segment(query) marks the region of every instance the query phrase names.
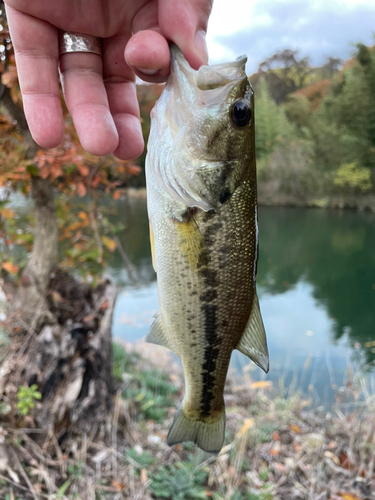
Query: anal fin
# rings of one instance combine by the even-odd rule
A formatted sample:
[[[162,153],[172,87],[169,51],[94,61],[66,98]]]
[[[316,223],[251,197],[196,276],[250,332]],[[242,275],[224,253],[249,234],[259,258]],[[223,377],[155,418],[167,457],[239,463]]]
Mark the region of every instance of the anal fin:
[[[153,322],[149,330],[145,340],[147,343],[151,343],[165,347],[172,350],[166,337],[160,317],[160,313],[157,313]]]
[[[269,356],[266,335],[261,314],[256,290],[253,301],[253,305],[249,319],[240,341],[235,348],[248,357],[267,373],[269,369]]]

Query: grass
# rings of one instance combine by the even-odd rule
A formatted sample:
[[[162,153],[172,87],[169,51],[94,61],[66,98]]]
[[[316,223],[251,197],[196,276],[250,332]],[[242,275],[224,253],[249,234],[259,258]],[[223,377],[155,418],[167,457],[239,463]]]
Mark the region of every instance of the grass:
[[[0,499],[67,500],[79,499],[188,500],[374,500],[375,460],[375,402],[370,396],[347,414],[345,405],[335,405],[329,413],[322,410],[311,410],[308,402],[295,395],[289,398],[282,397],[270,387],[253,389],[248,382],[239,386],[233,379],[229,379],[226,388],[227,426],[225,447],[218,456],[211,456],[187,442],[169,449],[165,440],[176,407],[181,399],[181,374],[171,373],[166,363],[165,370],[151,365],[138,355],[128,353],[123,347],[114,345],[113,356],[113,372],[117,381],[118,389],[112,416],[95,436],[71,436],[59,445],[53,435],[39,441],[37,433],[34,440],[27,430],[0,428],[0,486]],[[5,470],[1,469],[5,454],[7,458]]]

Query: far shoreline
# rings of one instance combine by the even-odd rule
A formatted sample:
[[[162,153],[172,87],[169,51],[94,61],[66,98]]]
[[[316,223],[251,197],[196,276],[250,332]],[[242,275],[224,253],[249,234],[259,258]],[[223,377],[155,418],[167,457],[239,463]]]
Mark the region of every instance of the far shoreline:
[[[350,210],[362,212],[363,211],[369,211],[375,213],[375,195],[352,196],[323,196],[318,198],[314,198],[302,200],[294,196],[280,194],[272,198],[268,195],[262,194],[261,189],[258,195],[258,206],[266,206],[292,208],[309,208]],[[146,200],[147,196],[146,187],[137,188],[130,187],[126,189],[126,194],[129,198],[136,199],[142,199]]]

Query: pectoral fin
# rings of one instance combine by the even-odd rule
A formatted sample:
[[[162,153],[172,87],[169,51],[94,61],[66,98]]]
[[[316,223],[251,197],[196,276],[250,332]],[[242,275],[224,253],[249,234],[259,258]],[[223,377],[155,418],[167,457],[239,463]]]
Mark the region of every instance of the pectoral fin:
[[[267,373],[269,369],[269,358],[266,335],[260,310],[258,298],[255,291],[252,310],[244,332],[241,339],[236,348],[242,353],[244,354],[260,367]]]
[[[147,343],[151,343],[165,347],[172,350],[167,339],[161,322],[160,313],[157,313],[153,322],[150,328],[145,340]]]
[[[179,239],[179,250],[186,260],[190,267],[192,269],[196,271],[199,265],[204,265],[208,263],[208,251],[205,242],[198,225],[194,217],[188,209],[188,211],[184,219],[180,222],[176,222],[176,228]]]
[[[152,259],[152,264],[155,271],[156,273],[157,271],[156,267],[155,254],[155,248],[154,233],[152,227],[151,222],[149,222],[149,228],[150,240]]]

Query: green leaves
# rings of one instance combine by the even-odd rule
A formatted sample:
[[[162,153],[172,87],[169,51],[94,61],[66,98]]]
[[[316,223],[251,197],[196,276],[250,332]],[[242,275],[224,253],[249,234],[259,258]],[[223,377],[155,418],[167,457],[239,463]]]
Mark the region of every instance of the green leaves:
[[[208,474],[205,469],[193,466],[195,464],[189,462],[180,462],[175,465],[163,468],[153,476],[150,488],[153,492],[156,498],[163,498],[173,500],[208,500],[207,491],[204,485],[206,483]]]
[[[34,384],[30,386],[20,386],[17,395],[18,402],[17,407],[21,414],[21,415],[25,416],[29,414],[30,412],[35,406],[37,400],[41,400],[42,396],[40,392],[37,390],[38,388],[37,384]]]
[[[126,390],[124,392],[124,398],[132,401],[137,418],[144,418],[154,420],[158,423],[165,418],[168,408],[175,406],[175,401],[173,397],[177,392],[176,388],[172,384],[169,380],[167,375],[159,370],[154,369],[140,371],[136,373]]]
[[[293,125],[289,123],[285,115],[283,108],[277,105],[270,96],[267,84],[265,79],[261,79],[258,85],[255,100],[255,132],[256,150],[257,158],[259,159],[268,155],[274,150],[276,144],[291,138],[295,134]]]
[[[371,176],[371,169],[358,166],[356,162],[352,162],[344,165],[339,168],[334,179],[334,183],[338,186],[343,187],[357,188],[364,192],[368,190],[372,187]]]

